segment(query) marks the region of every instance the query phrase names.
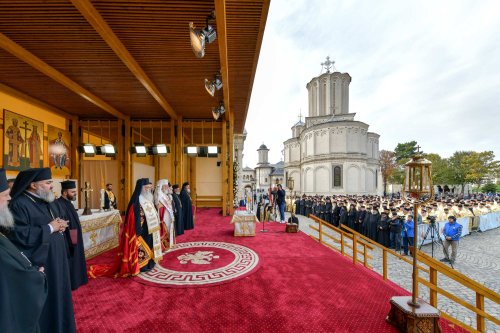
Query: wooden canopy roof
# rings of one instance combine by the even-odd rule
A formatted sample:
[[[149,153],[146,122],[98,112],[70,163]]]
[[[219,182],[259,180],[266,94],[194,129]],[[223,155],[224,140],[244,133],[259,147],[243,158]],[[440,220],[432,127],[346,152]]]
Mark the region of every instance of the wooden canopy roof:
[[[211,108],[224,99],[227,113],[234,113],[235,133],[242,133],[245,122],[270,0],[147,0],[141,1],[87,0],[17,0],[0,2],[0,83],[81,119],[175,119],[181,116],[185,119],[211,119]],[[188,23],[192,21],[199,28],[204,28],[206,18],[215,9],[216,19],[213,25],[217,32],[216,42],[205,45],[205,58],[197,59],[191,50]],[[204,78],[212,79],[219,70],[222,74],[224,87],[213,98],[204,90]]]

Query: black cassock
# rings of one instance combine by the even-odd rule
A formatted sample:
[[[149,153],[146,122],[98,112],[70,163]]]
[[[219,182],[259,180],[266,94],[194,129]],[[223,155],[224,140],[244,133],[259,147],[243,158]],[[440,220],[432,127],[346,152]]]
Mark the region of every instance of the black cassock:
[[[68,258],[68,246],[64,233],[55,232],[51,234],[49,223],[60,215],[56,204],[50,204],[26,192],[20,194],[11,201],[10,206],[15,222],[15,227],[9,237],[17,248],[26,255],[33,265],[40,267],[44,267],[48,286],[48,295],[39,322],[41,331],[53,333],[69,333],[76,332],[72,298]]]
[[[88,283],[86,260],[85,258],[81,225],[77,212],[72,203],[68,200],[60,196],[56,201],[59,207],[61,213],[61,217],[66,220],[69,220],[69,228],[66,229],[65,234],[68,245],[69,253],[69,261],[71,285],[72,290],[76,290],[80,286]],[[77,229],[77,244],[72,243],[70,235],[70,230],[74,230]]]
[[[175,225],[176,236],[178,236],[184,234],[184,226],[182,216],[183,218],[182,209],[182,204],[179,195],[175,193],[172,194],[173,201],[174,217],[175,221],[174,225]]]
[[[47,294],[47,284],[44,274],[38,271],[38,268],[33,266],[29,260],[20,253],[20,252],[4,235],[0,234],[0,265],[1,269],[0,280],[0,332],[11,332],[32,333],[39,332],[39,321],[40,315],[44,306]]]
[[[194,229],[193,213],[192,209],[192,205],[191,198],[189,194],[186,190],[182,190],[180,194],[180,197],[182,205],[182,218],[184,226],[184,230],[189,230]]]

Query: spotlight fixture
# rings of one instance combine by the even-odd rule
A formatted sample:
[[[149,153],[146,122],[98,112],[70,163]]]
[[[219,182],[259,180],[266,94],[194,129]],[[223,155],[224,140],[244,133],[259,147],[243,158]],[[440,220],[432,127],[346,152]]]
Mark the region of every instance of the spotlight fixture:
[[[198,155],[198,147],[196,146],[187,146],[185,151],[188,156],[191,157],[197,157]]]
[[[147,154],[147,150],[146,146],[142,143],[138,142],[139,143],[134,143],[134,145],[131,149],[131,152],[136,154],[138,158],[139,157],[145,157]]]
[[[112,157],[116,156],[116,152],[115,147],[111,144],[103,144],[105,145],[99,146],[97,147],[96,154],[99,155],[104,155],[107,157]]]
[[[212,108],[212,114],[215,121],[216,119],[216,121],[225,113],[225,109],[223,101],[221,101],[219,105],[219,106]]]
[[[208,93],[213,97],[215,93],[216,90],[220,90],[221,89],[223,85],[220,73],[219,73],[215,75],[213,80],[211,81],[207,79],[205,79],[205,88]]]
[[[208,157],[218,157],[219,149],[219,147],[215,146],[208,146]]]
[[[87,143],[80,146],[80,152],[85,154],[83,155],[86,157],[94,157],[96,153],[96,148],[93,144]]]
[[[203,58],[205,53],[205,44],[207,43],[209,44],[216,40],[216,32],[213,27],[209,25],[209,21],[215,19],[215,12],[213,11],[206,19],[206,25],[204,29],[198,29],[195,27],[193,22],[189,22],[189,26],[191,46],[195,55],[199,58]]]

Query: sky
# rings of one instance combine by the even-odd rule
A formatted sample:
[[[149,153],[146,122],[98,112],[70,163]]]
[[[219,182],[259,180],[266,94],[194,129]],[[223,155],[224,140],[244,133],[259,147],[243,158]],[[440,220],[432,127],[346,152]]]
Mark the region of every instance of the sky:
[[[274,164],[282,159],[283,142],[291,137],[291,128],[298,120],[299,112],[307,116],[308,106],[306,85],[312,78],[321,75],[321,64],[329,55],[337,71],[351,74],[349,112],[356,113],[355,119],[370,124],[369,131],[380,134],[380,149],[393,150],[399,142],[417,141],[424,152],[435,153],[447,158],[457,150],[493,151],[500,160],[500,1],[413,1],[283,0],[272,0],[269,12],[245,127],[248,132],[244,148],[243,166],[255,167],[258,160],[257,148],[264,142],[269,149],[269,161]]]

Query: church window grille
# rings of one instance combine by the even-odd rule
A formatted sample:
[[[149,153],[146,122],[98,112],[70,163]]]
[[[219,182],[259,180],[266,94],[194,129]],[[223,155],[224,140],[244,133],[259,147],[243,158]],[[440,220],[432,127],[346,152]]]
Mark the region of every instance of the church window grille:
[[[342,187],[342,168],[339,166],[334,166],[333,169],[333,186],[336,187]]]

